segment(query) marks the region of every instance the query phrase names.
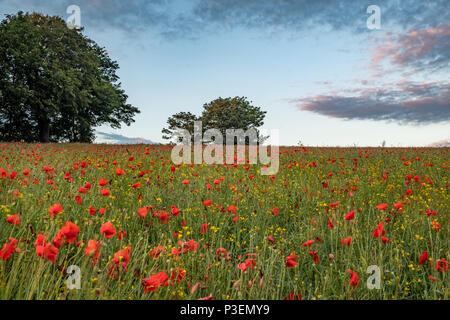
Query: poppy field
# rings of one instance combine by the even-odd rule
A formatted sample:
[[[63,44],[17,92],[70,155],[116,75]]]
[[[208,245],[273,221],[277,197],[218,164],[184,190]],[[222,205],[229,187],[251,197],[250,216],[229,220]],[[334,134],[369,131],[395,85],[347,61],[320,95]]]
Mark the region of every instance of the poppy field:
[[[332,148],[280,147],[278,174],[272,176],[260,174],[261,165],[239,164],[174,164],[171,160],[171,147],[163,145],[36,144],[1,143],[0,151],[0,299],[294,299],[310,300],[333,299],[448,299],[449,221],[449,148]],[[67,286],[74,280],[73,265],[78,271],[79,288]]]

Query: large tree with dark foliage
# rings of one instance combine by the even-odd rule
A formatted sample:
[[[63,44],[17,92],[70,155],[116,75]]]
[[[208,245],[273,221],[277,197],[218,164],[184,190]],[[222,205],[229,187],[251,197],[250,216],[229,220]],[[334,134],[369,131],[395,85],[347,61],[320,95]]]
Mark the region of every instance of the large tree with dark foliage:
[[[191,135],[192,139],[194,135],[194,121],[202,121],[202,131],[209,129],[218,129],[222,134],[225,137],[227,129],[241,129],[245,131],[252,129],[256,130],[258,142],[261,142],[268,137],[261,136],[258,127],[263,126],[266,111],[262,111],[260,107],[255,106],[245,97],[222,98],[220,97],[212,101],[203,105],[203,111],[201,116],[199,117],[189,112],[180,112],[171,116],[167,121],[168,127],[162,130],[164,139],[173,140],[181,140],[176,134],[178,130],[182,129],[187,130]],[[226,139],[224,138],[222,143],[226,143]]]
[[[51,142],[90,142],[94,140],[94,127],[107,123],[114,128],[120,128],[122,123],[129,125],[134,122],[133,117],[139,110],[126,102],[127,96],[121,88],[117,74],[118,64],[110,59],[105,49],[100,47],[92,40],[82,34],[82,29],[68,28],[64,20],[55,16],[45,16],[37,13],[25,14],[20,12],[16,15],[8,15],[0,24],[0,140],[7,141],[16,140]]]

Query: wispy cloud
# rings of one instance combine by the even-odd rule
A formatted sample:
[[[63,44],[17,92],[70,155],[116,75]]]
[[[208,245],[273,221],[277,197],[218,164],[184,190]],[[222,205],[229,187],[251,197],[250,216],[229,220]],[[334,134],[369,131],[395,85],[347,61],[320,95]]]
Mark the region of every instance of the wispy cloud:
[[[112,28],[121,29],[129,32],[140,31],[151,28],[165,37],[177,38],[196,37],[207,32],[211,32],[241,28],[248,28],[272,30],[307,31],[314,27],[320,26],[338,30],[346,29],[358,32],[366,32],[367,7],[370,3],[364,0],[347,1],[325,0],[282,0],[278,1],[268,0],[195,0],[191,1],[173,0],[131,0],[127,1],[117,0],[79,0],[75,3],[80,6],[82,11],[82,23],[93,27],[106,29]],[[421,1],[403,0],[402,1],[388,0],[379,3],[382,13],[382,20],[384,25],[395,24],[405,28],[415,28],[434,27],[449,20],[448,0]],[[21,0],[19,6],[25,10],[32,10],[49,11],[53,14],[66,15],[65,10],[68,5],[73,4],[72,0],[55,1],[51,0]],[[0,4],[11,3],[7,0],[0,0]]]
[[[155,143],[151,141],[143,138],[129,137],[123,135],[112,133],[107,133],[99,131],[96,131],[97,136],[95,142],[98,143],[124,144],[153,144]]]
[[[430,83],[421,83],[401,82],[394,88],[389,89],[385,88],[374,88],[352,89],[347,96],[344,90],[342,95],[319,95],[312,97],[294,99],[290,101],[296,104],[300,110],[314,112],[325,116],[350,120],[352,119],[367,120],[383,120],[394,121],[403,124],[425,124],[450,121],[450,84],[438,82]]]
[[[448,139],[442,139],[444,140],[437,141],[428,145],[430,147],[450,147],[450,138],[446,138]]]
[[[372,58],[372,67],[377,67],[383,61],[388,60],[393,67],[398,67],[403,69],[410,68],[416,72],[425,71],[430,72],[450,68],[450,23],[446,23],[435,27],[420,29],[413,29],[403,34],[389,34],[386,40],[374,48],[375,53]]]

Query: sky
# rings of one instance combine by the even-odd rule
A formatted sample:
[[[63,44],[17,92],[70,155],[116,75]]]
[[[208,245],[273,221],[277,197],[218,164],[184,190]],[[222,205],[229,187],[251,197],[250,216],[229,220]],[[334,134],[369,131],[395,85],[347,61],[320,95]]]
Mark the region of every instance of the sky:
[[[138,137],[143,141],[163,142],[161,131],[170,115],[187,110],[200,116],[203,104],[220,97],[244,96],[267,112],[263,129],[279,131],[279,145],[340,146],[380,146],[384,140],[387,146],[426,146],[450,143],[450,4],[448,0],[424,1],[392,0],[348,1],[308,0],[156,0],[152,1],[72,0],[0,0],[0,15],[11,14],[21,11],[58,15],[67,21],[74,12],[66,10],[71,4],[80,7],[80,23],[86,35],[108,50],[110,57],[118,62],[120,81],[130,103],[142,110],[130,126],[115,130],[106,125],[98,128],[98,143],[113,137],[126,142]],[[380,7],[380,28],[371,29],[373,11],[366,12],[371,4]]]

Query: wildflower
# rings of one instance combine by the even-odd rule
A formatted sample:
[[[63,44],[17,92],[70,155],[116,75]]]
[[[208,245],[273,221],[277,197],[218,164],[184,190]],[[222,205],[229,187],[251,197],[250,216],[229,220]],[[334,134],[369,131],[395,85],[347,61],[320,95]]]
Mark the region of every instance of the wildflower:
[[[351,242],[351,236],[350,236],[346,238],[343,238],[341,241],[341,243],[344,245],[350,246]]]
[[[150,292],[155,292],[161,285],[163,286],[167,286],[168,284],[169,277],[166,273],[162,272],[160,272],[148,278],[143,279],[141,282],[143,287],[144,287],[144,291],[146,294]]]
[[[350,283],[353,287],[356,287],[357,286],[359,282],[359,278],[356,272],[355,272],[350,269],[348,269],[347,272],[351,274]]]
[[[440,272],[447,272],[448,270],[448,264],[446,259],[442,258],[436,262],[435,269],[439,271]]]
[[[1,250],[0,251],[0,259],[7,261],[9,260],[13,252],[15,252],[15,248],[18,242],[18,240],[14,238],[10,237],[9,238],[9,242],[5,244]]]
[[[355,213],[353,209],[352,211],[351,211],[345,215],[344,219],[347,220],[353,220],[355,215]]]
[[[12,215],[8,216],[6,220],[7,222],[8,223],[12,225],[20,225],[21,220],[20,219],[19,215],[15,214],[16,215]]]
[[[116,234],[116,230],[112,224],[111,222],[108,222],[104,224],[103,223],[100,229],[100,231],[103,235],[104,233],[105,238],[112,238]]]
[[[56,203],[48,208],[49,214],[50,212],[50,217],[56,217],[59,213],[63,212],[63,208],[61,204],[60,203]]]
[[[424,251],[422,255],[420,257],[418,264],[420,265],[427,261],[428,260],[428,256],[427,251]]]
[[[100,241],[94,240],[90,240],[89,239],[88,244],[84,251],[86,256],[88,256],[92,258],[92,264],[96,264],[100,256],[100,252],[99,249],[102,242]]]
[[[293,251],[286,259],[286,267],[288,268],[292,268],[298,265],[298,258]]]

